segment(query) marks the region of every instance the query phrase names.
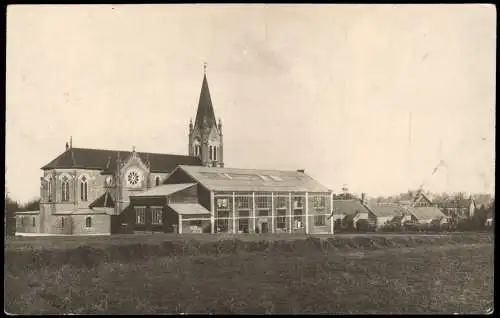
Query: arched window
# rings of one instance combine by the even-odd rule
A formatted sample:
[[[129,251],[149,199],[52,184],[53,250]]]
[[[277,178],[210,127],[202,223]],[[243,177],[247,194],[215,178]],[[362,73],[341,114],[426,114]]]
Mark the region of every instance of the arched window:
[[[209,159],[212,160],[213,160],[213,156],[212,158],[213,154],[213,150],[212,146],[209,146]]]
[[[88,197],[88,182],[86,176],[84,176],[81,178],[80,185],[80,189],[81,201],[87,201]]]
[[[155,185],[158,186],[160,185],[160,177],[158,176],[156,176],[155,181]]]
[[[50,203],[52,200],[52,178],[51,176],[48,180],[47,191],[47,198]]]
[[[200,140],[196,139],[194,141],[194,155],[196,156],[200,156],[201,152]]]
[[[92,227],[92,218],[90,217],[86,217],[86,227],[88,228]]]
[[[62,180],[61,193],[62,191],[61,200],[64,201],[69,201],[69,181],[67,177],[65,175]]]
[[[217,148],[215,145],[213,148],[213,159],[214,161],[217,160]]]

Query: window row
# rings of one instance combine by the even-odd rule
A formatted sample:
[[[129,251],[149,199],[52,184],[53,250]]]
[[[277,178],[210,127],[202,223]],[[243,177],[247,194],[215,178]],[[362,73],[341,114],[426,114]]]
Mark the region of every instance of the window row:
[[[245,209],[251,209],[253,200],[251,196],[235,196],[235,206],[238,210]],[[272,206],[272,198],[269,196],[255,196],[255,205],[257,209],[270,209]],[[220,197],[216,198],[216,208],[219,210],[232,209],[232,195],[227,197]],[[327,197],[325,196],[312,196],[311,199],[313,208],[318,208],[318,209],[326,207]],[[283,208],[288,208],[290,199],[287,197],[279,196],[274,199],[276,209]],[[304,197],[292,197],[292,205],[294,209],[300,209],[304,207]]]
[[[85,227],[87,228],[91,228],[92,226],[92,217],[89,216],[85,218]],[[67,221],[65,217],[61,217],[60,220],[59,224],[60,228],[65,228],[63,227],[68,226],[67,223]]]
[[[70,200],[70,182],[68,178],[64,176],[61,182],[61,201],[66,202]],[[88,201],[88,179],[84,176],[79,180],[80,194],[80,201]],[[51,202],[55,199],[54,196],[55,193],[53,184],[54,180],[50,178],[47,185],[46,192],[47,201]]]

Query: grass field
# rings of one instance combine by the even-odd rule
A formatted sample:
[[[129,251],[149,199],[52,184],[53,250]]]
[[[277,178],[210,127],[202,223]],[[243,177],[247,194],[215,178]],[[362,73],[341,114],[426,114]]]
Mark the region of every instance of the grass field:
[[[130,314],[165,313],[431,313],[485,313],[493,304],[493,275],[494,269],[492,236],[468,237],[375,238],[357,237],[329,239],[318,245],[318,239],[300,243],[289,238],[288,246],[282,242],[253,242],[235,249],[230,246],[226,249],[198,249],[196,253],[178,252],[166,256],[151,250],[123,258],[109,256],[100,262],[79,265],[72,262],[62,262],[62,258],[52,257],[53,261],[37,262],[38,266],[29,266],[25,255],[34,253],[35,242],[25,250],[19,240],[6,243],[5,284],[5,307],[7,312],[17,314],[83,313]],[[109,248],[121,240],[110,237],[107,247],[92,240],[94,248]],[[50,240],[40,244],[46,252],[51,251]],[[159,238],[149,238],[151,244],[159,244]],[[66,245],[66,251],[75,249]],[[206,244],[218,244],[208,240]],[[185,245],[194,244],[189,240]]]

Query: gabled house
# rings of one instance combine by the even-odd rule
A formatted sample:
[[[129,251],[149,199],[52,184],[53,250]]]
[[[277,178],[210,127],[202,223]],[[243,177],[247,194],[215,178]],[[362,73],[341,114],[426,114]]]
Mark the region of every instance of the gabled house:
[[[333,200],[333,210],[332,215],[337,227],[338,225],[342,228],[347,227],[352,225],[355,229],[357,227],[357,223],[362,220],[366,222],[371,226],[375,226],[376,222],[376,217],[364,203],[363,200],[357,199],[350,199],[348,200]]]
[[[394,221],[397,217],[401,219],[405,212],[405,211],[400,205],[396,204],[382,203],[376,204],[368,204],[368,208],[375,217],[375,224],[377,228],[379,228],[390,222]]]
[[[403,221],[410,221],[417,224],[429,224],[433,222],[438,221],[442,223],[445,223],[449,221],[449,219],[439,208],[430,206],[432,207],[407,207],[407,214]]]
[[[460,219],[472,217],[477,207],[472,197],[468,199],[464,198],[456,199],[451,198],[444,200],[434,201],[435,205],[441,209],[443,213],[452,218],[458,218]]]

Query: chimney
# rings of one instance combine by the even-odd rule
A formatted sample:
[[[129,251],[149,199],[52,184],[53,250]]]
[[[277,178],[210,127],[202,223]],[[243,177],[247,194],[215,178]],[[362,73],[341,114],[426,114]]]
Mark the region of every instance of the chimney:
[[[362,193],[361,194],[361,201],[362,203],[366,203],[366,196],[364,192]]]
[[[303,169],[298,169],[297,172],[301,173],[305,173],[305,170]]]
[[[68,142],[66,142],[65,146],[66,152],[69,148],[69,146]]]

